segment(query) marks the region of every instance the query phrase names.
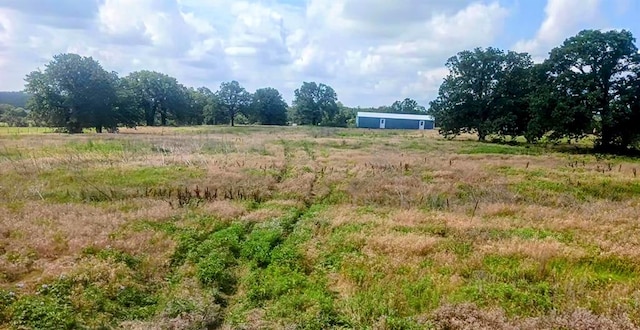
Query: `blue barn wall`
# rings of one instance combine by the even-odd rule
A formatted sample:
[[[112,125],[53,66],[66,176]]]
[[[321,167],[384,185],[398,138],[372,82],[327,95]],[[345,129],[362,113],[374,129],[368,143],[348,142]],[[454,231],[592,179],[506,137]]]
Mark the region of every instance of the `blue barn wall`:
[[[385,119],[385,129],[419,129],[419,120],[399,119]],[[380,118],[362,117],[358,117],[358,127],[363,128],[380,128]],[[425,120],[425,129],[434,129],[434,121]]]

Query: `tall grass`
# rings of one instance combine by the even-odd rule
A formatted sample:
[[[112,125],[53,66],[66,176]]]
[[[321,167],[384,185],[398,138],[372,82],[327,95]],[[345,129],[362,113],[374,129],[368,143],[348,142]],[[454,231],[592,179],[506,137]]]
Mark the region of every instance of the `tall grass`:
[[[468,140],[446,141],[431,133],[327,128],[190,127],[123,129],[120,134],[49,135],[43,140],[41,131],[0,133],[0,328],[286,328],[370,328],[393,329],[451,328],[573,328],[632,329],[640,325],[640,207],[636,159],[563,154],[560,147],[493,146]]]

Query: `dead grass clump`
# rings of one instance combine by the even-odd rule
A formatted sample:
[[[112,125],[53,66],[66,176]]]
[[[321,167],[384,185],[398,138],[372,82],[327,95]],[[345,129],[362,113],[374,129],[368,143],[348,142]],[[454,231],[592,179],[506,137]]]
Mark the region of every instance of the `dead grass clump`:
[[[427,216],[424,212],[414,209],[407,210],[401,210],[390,214],[389,219],[393,225],[397,225],[409,227],[414,227],[422,224],[428,221],[430,217]]]
[[[524,320],[520,324],[520,329],[563,329],[586,330],[635,330],[640,328],[635,326],[625,314],[617,314],[610,317],[599,315],[594,315],[591,311],[583,309],[578,309],[572,312],[551,315],[533,319]]]
[[[351,205],[338,205],[330,208],[326,214],[326,218],[329,219],[332,229],[347,224],[373,224],[377,225],[383,223],[384,219],[381,215],[367,212],[368,213],[359,212],[359,208]]]
[[[446,330],[473,330],[484,329],[489,330],[500,329],[504,330],[527,329],[533,330],[554,329],[595,330],[634,330],[638,329],[625,314],[617,314],[610,317],[593,314],[590,310],[580,309],[564,313],[556,313],[535,318],[509,320],[501,309],[483,310],[472,304],[461,304],[459,305],[445,305],[439,308],[426,318],[438,329]]]
[[[511,255],[518,255],[531,258],[540,261],[545,261],[555,257],[565,257],[578,259],[584,256],[586,252],[581,249],[568,246],[553,239],[548,238],[543,240],[527,240],[520,238],[505,239],[507,240],[490,241],[481,245],[476,245],[477,251],[484,255],[493,254],[497,254],[506,256]]]
[[[482,310],[472,304],[463,304],[459,305],[445,305],[434,311],[429,319],[432,321],[436,329],[447,330],[514,330],[519,328],[509,322],[503,311],[499,310]]]
[[[207,203],[203,206],[203,210],[208,213],[217,218],[224,220],[233,220],[239,218],[247,212],[246,206],[240,203],[230,201],[226,200],[221,201],[216,201],[209,203]]]
[[[398,233],[389,233],[391,234],[375,235],[367,238],[367,244],[364,249],[365,253],[368,250],[397,257],[424,256],[434,250],[435,246],[439,243],[441,239],[433,237],[411,233],[404,234]]]
[[[244,221],[253,222],[262,222],[271,220],[276,219],[281,217],[286,213],[282,210],[270,208],[262,208],[257,210],[256,210],[244,215],[240,219]]]
[[[127,212],[120,212],[127,221],[134,221],[142,219],[149,221],[154,221],[166,219],[178,215],[182,211],[172,208],[168,202],[164,200],[146,199],[131,199],[127,201],[134,205],[134,208]],[[114,210],[114,213],[119,211]]]

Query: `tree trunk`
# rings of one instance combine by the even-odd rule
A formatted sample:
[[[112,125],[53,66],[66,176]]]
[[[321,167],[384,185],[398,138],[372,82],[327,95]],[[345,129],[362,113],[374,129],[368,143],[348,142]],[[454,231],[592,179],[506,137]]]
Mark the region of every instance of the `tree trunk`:
[[[161,112],[161,126],[167,126],[167,116],[165,112]]]
[[[149,126],[154,126],[155,118],[155,113],[152,111],[151,111],[146,114],[146,125]]]
[[[155,106],[151,105],[150,106],[149,110],[148,108],[145,114],[146,125],[149,126],[154,126],[155,122],[155,115],[156,111]]]
[[[485,141],[487,135],[485,131],[480,129],[478,129],[478,141]]]
[[[103,131],[102,129],[104,128],[100,125],[96,125],[95,130],[96,128],[96,133],[102,133]]]
[[[609,105],[609,100],[607,96],[603,96],[601,102],[601,126],[600,139],[602,150],[611,151],[613,146],[612,118]],[[608,94],[608,85],[605,84],[604,88],[604,93]]]

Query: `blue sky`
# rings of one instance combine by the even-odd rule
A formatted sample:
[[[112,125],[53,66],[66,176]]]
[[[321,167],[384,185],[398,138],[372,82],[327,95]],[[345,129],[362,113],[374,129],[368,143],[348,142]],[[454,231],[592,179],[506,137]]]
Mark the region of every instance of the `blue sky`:
[[[0,90],[21,90],[27,73],[45,65],[56,53],[71,52],[94,57],[107,69],[124,75],[142,69],[157,70],[171,75],[187,86],[206,86],[215,91],[222,81],[237,80],[250,91],[263,87],[277,87],[288,102],[292,100],[294,90],[305,81],[322,82],[333,87],[344,104],[351,106],[380,106],[409,96],[425,106],[435,96],[446,71],[444,64],[448,58],[460,50],[489,46],[528,52],[537,60],[543,60],[549,51],[582,29],[627,29],[640,37],[640,0],[261,0],[60,0],[52,1],[30,0],[0,0]]]

